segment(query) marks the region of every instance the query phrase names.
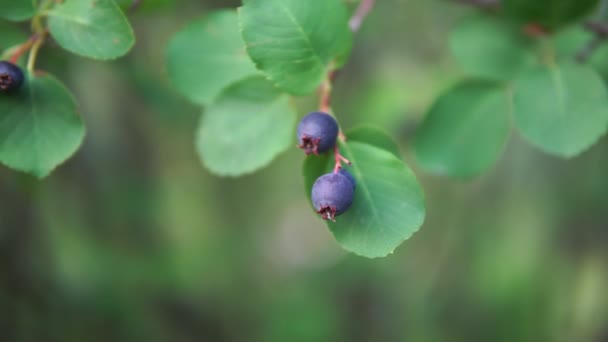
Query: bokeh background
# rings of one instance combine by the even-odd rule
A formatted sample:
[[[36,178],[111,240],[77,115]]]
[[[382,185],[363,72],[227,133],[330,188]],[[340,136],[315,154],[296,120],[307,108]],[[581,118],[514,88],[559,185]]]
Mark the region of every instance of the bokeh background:
[[[39,66],[56,74],[75,92],[88,128],[87,140],[78,154],[42,182],[0,167],[0,341],[519,341],[608,341],[608,142],[606,138],[578,157],[567,161],[550,157],[528,146],[515,132],[500,163],[482,176],[466,182],[429,175],[415,166],[408,147],[422,117],[437,95],[463,76],[447,50],[447,37],[455,22],[472,10],[447,1],[381,0],[357,37],[353,55],[335,85],[334,108],[345,129],[365,122],[382,126],[396,138],[425,188],[428,217],[422,229],[387,258],[370,260],[345,253],[307,203],[300,171],[303,154],[294,147],[263,170],[239,179],[216,178],[201,166],[192,143],[201,111],[184,100],[170,88],[164,65],[164,51],[169,38],[189,21],[217,8],[238,6],[238,1],[206,0],[144,0],[140,10],[130,15],[139,41],[130,56],[108,64],[72,56],[51,45],[43,50]],[[315,98],[297,99],[300,116],[314,108]]]

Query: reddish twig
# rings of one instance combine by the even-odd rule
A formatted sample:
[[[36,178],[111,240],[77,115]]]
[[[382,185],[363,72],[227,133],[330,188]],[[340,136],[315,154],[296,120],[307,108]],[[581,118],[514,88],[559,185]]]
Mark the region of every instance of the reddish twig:
[[[530,37],[537,38],[545,37],[546,36],[550,35],[551,31],[542,26],[538,24],[534,23],[530,23],[523,26],[523,32]]]
[[[34,34],[24,43],[19,46],[16,51],[12,54],[10,58],[10,62],[14,64],[17,64],[19,60],[22,56],[25,53],[31,48],[38,39],[39,35],[38,34]]]
[[[581,49],[576,55],[576,60],[580,63],[584,63],[590,58],[594,51],[598,49],[606,40],[606,37],[596,35],[584,46]]]
[[[349,21],[349,26],[352,32],[357,32],[366,18],[373,8],[375,4],[375,0],[361,0],[359,5],[354,14]]]
[[[581,49],[576,56],[576,60],[581,63],[585,63],[591,56],[595,50],[596,50],[604,43],[608,40],[608,24],[601,22],[589,21],[583,24],[586,30],[593,33],[594,37],[584,46]]]
[[[346,163],[347,165],[351,165],[351,162],[340,153],[339,148],[337,143],[334,147],[334,152],[335,164],[333,172],[337,174],[342,167],[342,162]]]
[[[331,114],[331,104],[332,86],[338,74],[338,70],[334,68],[333,62],[329,67],[324,81],[319,90],[319,108],[321,112]],[[375,5],[375,0],[362,0],[349,21],[349,26],[353,34],[357,32]],[[342,155],[337,144],[334,147],[334,156],[335,160],[334,173],[337,173],[342,167],[342,161],[350,166],[351,162]],[[346,137],[340,128],[338,137],[341,142],[346,141]]]
[[[329,74],[320,87],[319,92],[319,109],[321,112],[330,113],[331,111],[331,90],[332,86],[330,80]],[[329,71],[330,74],[335,71]]]
[[[326,77],[319,89],[319,108],[321,112],[331,113],[331,102],[332,86],[338,74],[338,70],[334,68],[333,63],[329,65]],[[373,8],[375,4],[375,0],[362,0],[349,21],[349,26],[352,32],[355,33],[359,30],[362,24]],[[341,140],[345,137],[341,134]]]

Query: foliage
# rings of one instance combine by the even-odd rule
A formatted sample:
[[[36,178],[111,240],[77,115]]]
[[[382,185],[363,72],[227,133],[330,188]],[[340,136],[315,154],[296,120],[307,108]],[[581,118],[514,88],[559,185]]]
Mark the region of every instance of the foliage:
[[[608,91],[598,71],[592,67],[579,65],[574,61],[591,36],[567,27],[571,22],[580,18],[596,5],[597,1],[556,0],[547,2],[536,2],[505,0],[505,12],[478,13],[461,21],[451,33],[450,49],[470,81],[477,82],[476,91],[458,91],[460,85],[443,93],[430,110],[417,136],[414,146],[415,155],[421,166],[432,172],[459,177],[472,177],[482,173],[499,159],[508,134],[510,116],[519,131],[530,143],[549,154],[566,158],[577,156],[598,141],[608,128]],[[502,101],[492,103],[485,94],[495,93],[497,88],[504,94]],[[488,82],[483,86],[484,81],[499,81],[499,85]]]
[[[421,167],[431,172],[461,178],[471,178],[484,172],[499,160],[508,141],[512,125],[533,145],[552,155],[569,158],[580,154],[598,141],[608,127],[608,90],[593,63],[580,65],[573,62],[574,46],[582,44],[588,35],[570,28],[597,6],[598,1],[553,0],[545,3],[505,0],[500,8],[464,18],[452,31],[448,44],[454,57],[467,77],[439,95],[417,131],[412,148],[415,159]],[[196,148],[204,166],[218,176],[239,177],[259,170],[292,146],[295,120],[294,96],[309,96],[321,90],[321,111],[330,111],[331,87],[337,73],[348,61],[353,44],[353,26],[349,24],[349,17],[360,19],[366,1],[354,13],[340,0],[245,0],[239,9],[219,9],[194,20],[173,36],[166,48],[166,66],[173,87],[193,104],[205,108],[196,136]],[[3,1],[3,18],[13,21],[30,20],[33,34],[26,40],[9,25],[0,25],[3,56],[24,65],[23,55],[29,51],[27,85],[16,95],[0,94],[0,161],[7,166],[43,178],[75,152],[84,138],[85,127],[73,97],[55,78],[35,68],[40,46],[50,38],[67,51],[83,57],[99,60],[115,59],[129,53],[135,42],[134,32],[123,11],[136,7],[137,3],[111,0]],[[303,171],[307,192],[316,177],[340,166],[340,152],[353,163],[349,168],[359,184],[353,207],[337,222],[328,224],[337,241],[347,250],[368,257],[386,256],[421,227],[426,214],[422,188],[389,136],[377,129],[361,128],[348,131],[337,147],[334,160],[327,154],[306,159]],[[166,7],[167,1],[155,1],[147,5],[149,9]]]
[[[608,77],[608,43],[598,34],[605,20],[598,9],[546,31],[505,12],[491,0],[379,0],[352,40],[350,53],[335,58],[331,83],[325,74],[318,88],[302,96],[291,95],[268,78],[248,55],[239,24],[238,0],[142,0],[115,0],[132,26],[138,42],[124,57],[110,61],[85,58],[62,47],[49,34],[34,55],[33,72],[26,71],[35,27],[48,28],[49,17],[35,9],[19,22],[0,19],[0,53],[8,60],[26,47],[18,62],[29,79],[15,98],[0,96],[0,155],[8,161],[28,164],[28,171],[15,171],[6,161],[0,170],[0,341],[218,341],[361,341],[606,341],[608,336],[608,213],[608,136],[589,142],[603,130],[601,86]],[[347,138],[337,146],[353,163],[343,167],[359,177],[355,205],[334,222],[324,222],[310,209],[310,181],[335,167],[334,153],[306,157],[296,147],[295,122],[307,113],[319,110],[320,97],[330,85],[332,110]],[[533,123],[554,111],[564,117],[551,117],[556,129],[545,134]],[[591,142],[592,146],[569,158],[543,151],[553,147],[576,149]],[[1,17],[23,4],[41,1],[0,1]],[[563,75],[566,107],[559,107],[555,75]],[[579,127],[578,118],[590,121],[582,130],[559,135],[564,126]],[[353,16],[360,1],[344,0],[347,16]],[[220,68],[223,61],[242,61],[241,67]],[[33,87],[37,105],[26,98]],[[385,210],[385,216],[373,216],[372,210]],[[571,108],[581,100],[590,106]]]

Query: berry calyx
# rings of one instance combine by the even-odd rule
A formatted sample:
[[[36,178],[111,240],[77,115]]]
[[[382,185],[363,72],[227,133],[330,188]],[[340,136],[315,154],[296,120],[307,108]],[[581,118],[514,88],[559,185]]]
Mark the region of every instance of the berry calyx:
[[[354,196],[354,187],[352,181],[344,175],[340,173],[330,173],[320,176],[315,182],[312,188],[311,198],[316,212],[325,220],[331,220],[335,222],[335,217],[340,215],[349,209],[352,203]]]
[[[25,76],[22,70],[16,65],[10,62],[6,61],[0,61],[0,90],[4,92],[9,92],[14,91],[20,88],[24,81]]]
[[[312,112],[303,118],[298,125],[297,132],[299,147],[308,155],[312,153],[316,154],[323,153],[329,150],[335,145],[339,130],[338,124],[332,116],[323,112]]]

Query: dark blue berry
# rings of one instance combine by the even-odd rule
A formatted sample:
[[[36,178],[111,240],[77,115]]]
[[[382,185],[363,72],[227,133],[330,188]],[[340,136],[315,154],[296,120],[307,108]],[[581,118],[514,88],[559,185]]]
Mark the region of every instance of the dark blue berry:
[[[354,190],[352,182],[345,176],[339,173],[330,173],[319,177],[315,182],[312,188],[311,198],[316,212],[320,214],[323,219],[335,221],[335,217],[340,215],[350,208],[354,195]]]
[[[0,90],[4,92],[9,92],[14,91],[20,88],[23,83],[25,77],[21,69],[16,65],[10,62],[6,61],[0,61]]]
[[[356,187],[356,181],[352,174],[345,169],[343,168],[341,168],[338,173],[346,177],[352,184],[354,190]]]
[[[326,113],[320,112],[312,112],[303,118],[298,125],[297,129],[297,133],[299,145],[298,147],[302,148],[307,155],[312,153],[316,154],[323,153],[331,149],[335,145],[339,130],[338,124],[332,116]]]

